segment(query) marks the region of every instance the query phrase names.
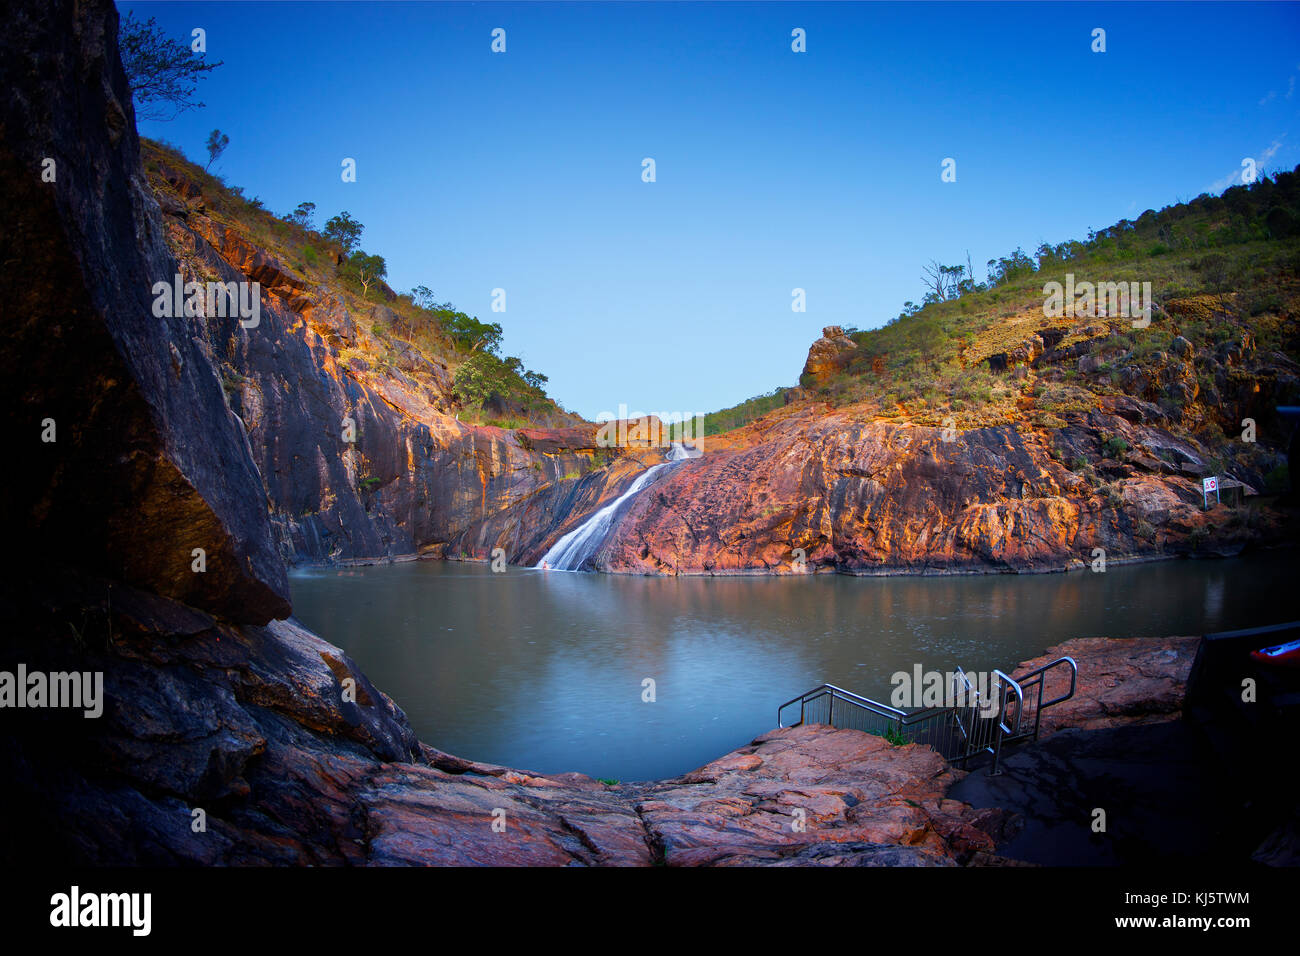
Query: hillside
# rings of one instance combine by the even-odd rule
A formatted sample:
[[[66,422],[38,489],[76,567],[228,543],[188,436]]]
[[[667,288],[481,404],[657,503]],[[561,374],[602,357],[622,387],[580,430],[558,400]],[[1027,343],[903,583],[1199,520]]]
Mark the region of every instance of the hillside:
[[[607,542],[599,568],[642,573],[724,573],[791,570],[799,548],[811,567],[858,573],[1048,569],[1088,564],[1096,547],[1119,560],[1198,552],[1228,553],[1281,536],[1289,519],[1257,496],[1289,487],[1286,448],[1294,429],[1275,409],[1300,395],[1296,309],[1300,294],[1296,173],[1287,173],[1120,223],[1081,242],[1041,246],[1035,261],[1019,251],[989,264],[989,282],[974,283],[965,267],[935,267],[936,291],[877,331],[829,329],[810,351],[798,389],[779,389],[708,417],[706,453],[639,498]],[[145,143],[144,165],[165,218],[168,243],[188,280],[258,279],[268,302],[258,330],[216,315],[205,318],[206,336],[232,408],[244,424],[267,490],[280,551],[290,561],[368,560],[420,555],[485,559],[499,546],[513,563],[532,563],[560,536],[628,486],[655,454],[598,447],[594,426],[566,413],[541,390],[546,379],[497,352],[502,331],[443,304],[396,294],[381,279],[361,283],[342,244],[289,219],[277,218],[168,148]],[[1115,314],[1119,300],[1073,315],[1048,316],[1043,288],[1048,283],[1150,283],[1150,324]],[[1242,481],[1250,501],[1203,513],[1199,481],[1207,473]],[[354,442],[339,435],[347,420],[356,423]],[[1254,441],[1243,440],[1246,419],[1254,421]]]
[[[1200,437],[1233,456],[1208,429],[1218,427],[1227,437],[1241,432],[1240,419],[1254,416],[1261,431],[1290,433],[1271,418],[1270,400],[1293,389],[1300,350],[1300,174],[1284,173],[1139,216],[1090,235],[1087,240],[1040,245],[1033,259],[1020,250],[988,264],[989,280],[977,284],[966,267],[952,267],[943,300],[933,292],[922,307],[911,303],[881,328],[827,337],[814,344],[796,390],[781,389],[707,416],[710,434],[743,425],[784,404],[812,399],[889,421],[962,428],[1002,424],[1039,428],[1061,428],[1066,414],[1096,408],[1103,397],[1126,395],[1152,402],[1172,429]],[[1145,329],[1122,317],[1104,315],[1051,318],[1044,316],[1044,285],[1066,282],[1069,274],[1076,282],[1150,282],[1153,302],[1152,321]],[[1169,367],[1171,353],[1186,367]]]
[[[456,412],[467,421],[501,427],[564,427],[585,424],[580,417],[566,412],[545,393],[546,376],[526,369],[518,358],[498,354],[503,331],[497,323],[485,323],[454,308],[451,303],[438,303],[426,286],[420,304],[411,293],[397,293],[382,279],[360,275],[341,241],[314,228],[314,214],[276,216],[242,191],[190,161],[174,146],[142,138],[142,155],[146,172],[164,211],[179,219],[234,231],[250,253],[275,262],[276,279],[291,299],[305,303],[325,289],[353,316],[369,318],[358,322],[354,338],[340,356],[363,373],[392,377],[405,373],[428,387],[439,410]],[[206,274],[194,257],[184,260],[203,281],[214,276]],[[358,236],[351,254],[364,256]]]
[[[1020,251],[989,264],[989,282],[973,283],[967,267],[935,267],[943,280],[921,308],[912,304],[882,329],[862,331],[828,327],[810,349],[798,389],[778,389],[707,417],[709,455],[682,467],[635,506],[607,546],[604,569],[659,573],[784,572],[823,568],[858,573],[1061,569],[1091,565],[1099,548],[1113,561],[1184,554],[1227,553],[1285,538],[1294,531],[1292,513],[1270,496],[1289,491],[1296,425],[1276,410],[1300,402],[1300,177],[1293,171],[1122,222],[1083,241],[1040,246],[1036,262]],[[1150,322],[1122,313],[1108,296],[1087,311],[1049,316],[1044,291],[1052,281],[1078,289],[1081,283],[1150,283]],[[1202,511],[1201,478],[1208,475],[1242,483],[1214,510]]]

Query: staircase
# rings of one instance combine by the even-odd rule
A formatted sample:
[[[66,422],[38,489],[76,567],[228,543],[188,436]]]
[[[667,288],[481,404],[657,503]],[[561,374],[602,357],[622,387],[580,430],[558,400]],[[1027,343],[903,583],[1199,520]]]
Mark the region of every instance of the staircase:
[[[905,711],[826,683],[784,703],[778,709],[778,726],[824,724],[843,729],[856,729],[882,736],[896,744],[921,743],[929,745],[956,766],[966,766],[976,757],[989,754],[992,758],[991,774],[998,774],[1003,746],[1038,737],[1043,710],[1072,698],[1077,684],[1077,664],[1067,655],[1014,678],[996,669],[988,691],[982,693],[960,668],[954,674],[943,705]],[[1056,668],[1069,669],[1069,689],[1061,695],[1044,700],[1046,676]],[[792,719],[794,706],[798,705],[798,719],[786,724],[787,710]]]

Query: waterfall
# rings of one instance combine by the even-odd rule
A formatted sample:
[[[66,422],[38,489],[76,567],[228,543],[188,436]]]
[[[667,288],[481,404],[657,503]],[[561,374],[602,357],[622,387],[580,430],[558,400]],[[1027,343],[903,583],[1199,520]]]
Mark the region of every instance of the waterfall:
[[[604,542],[623,506],[655,480],[657,474],[701,453],[697,450],[689,450],[680,443],[673,443],[664,463],[655,465],[642,473],[618,499],[596,512],[582,524],[559,539],[534,567],[538,569],[569,570],[580,570],[585,562],[594,557]]]

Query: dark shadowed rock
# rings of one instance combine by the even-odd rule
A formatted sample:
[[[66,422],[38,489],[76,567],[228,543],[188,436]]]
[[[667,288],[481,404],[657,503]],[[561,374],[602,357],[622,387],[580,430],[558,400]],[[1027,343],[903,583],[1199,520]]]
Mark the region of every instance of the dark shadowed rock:
[[[0,121],[0,200],[8,220],[0,235],[0,297],[5,303],[0,359],[0,399],[13,419],[16,457],[4,471],[2,494],[21,539],[15,548],[31,558],[85,566],[239,621],[258,623],[289,613],[286,573],[272,543],[264,493],[243,430],[225,405],[217,376],[202,347],[202,330],[195,318],[154,316],[154,283],[171,283],[178,269],[163,243],[159,209],[142,183],[132,104],[117,52],[117,14],[109,4],[58,1],[10,4],[0,45],[0,79],[6,90]],[[206,552],[206,572],[191,571],[195,548]],[[57,442],[41,441],[44,421],[53,419]],[[56,181],[42,182],[43,160],[53,159]]]

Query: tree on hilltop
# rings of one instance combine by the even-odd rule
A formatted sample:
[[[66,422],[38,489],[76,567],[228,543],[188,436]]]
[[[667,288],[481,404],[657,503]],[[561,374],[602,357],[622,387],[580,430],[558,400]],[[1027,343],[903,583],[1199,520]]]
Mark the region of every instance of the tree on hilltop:
[[[942,265],[937,260],[933,260],[923,268],[922,280],[929,291],[923,301],[927,302],[942,302],[959,296],[965,267],[960,265],[952,266]]]
[[[188,109],[202,108],[205,104],[194,100],[198,80],[223,62],[207,63],[185,43],[167,38],[152,16],[146,21],[138,21],[129,13],[120,21],[118,41],[120,56],[136,108],[137,118],[168,121]]]
[[[218,128],[211,131],[206,144],[206,148],[210,158],[205,168],[205,172],[219,156],[223,154],[230,141],[229,136],[223,133]]]
[[[414,304],[426,311],[433,311],[436,306],[435,296],[433,290],[424,285],[418,285],[413,288],[409,294]]]
[[[364,227],[361,223],[352,218],[348,212],[344,211],[328,220],[322,233],[325,238],[337,243],[342,247],[345,256],[350,256],[359,243]]]
[[[383,257],[378,255],[370,255],[358,250],[349,257],[342,271],[345,276],[353,278],[361,284],[363,289],[363,297],[368,296],[370,283],[387,276],[386,263]]]
[[[295,224],[306,230],[314,230],[313,218],[316,205],[311,202],[301,202],[286,218],[286,220]]]

